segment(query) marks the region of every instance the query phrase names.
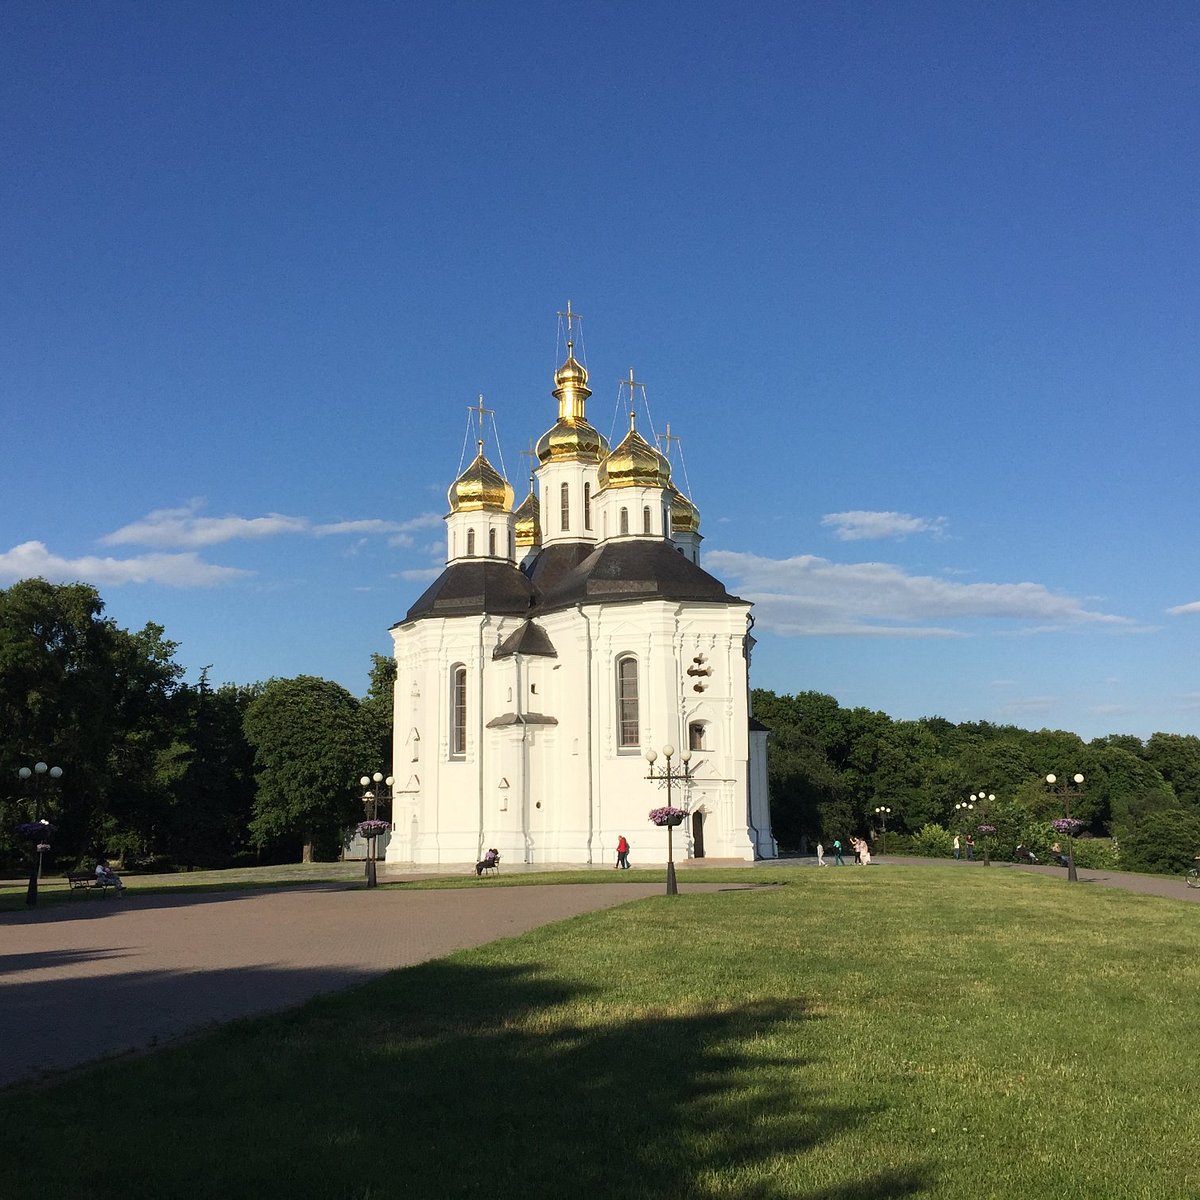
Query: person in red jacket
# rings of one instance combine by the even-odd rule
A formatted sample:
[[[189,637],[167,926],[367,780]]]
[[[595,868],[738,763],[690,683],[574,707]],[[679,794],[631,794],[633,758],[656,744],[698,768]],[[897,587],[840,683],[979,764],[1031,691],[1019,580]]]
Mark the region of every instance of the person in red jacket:
[[[617,847],[617,860],[615,869],[629,869],[628,858],[629,848],[629,844],[625,836],[621,835],[618,840]]]

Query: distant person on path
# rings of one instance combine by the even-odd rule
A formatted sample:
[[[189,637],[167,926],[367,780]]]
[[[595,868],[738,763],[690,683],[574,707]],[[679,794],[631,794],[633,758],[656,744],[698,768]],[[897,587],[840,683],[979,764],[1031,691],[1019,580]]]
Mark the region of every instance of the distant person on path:
[[[124,886],[118,874],[113,870],[104,856],[99,857],[95,871],[96,879],[102,884],[114,887],[118,896],[123,896]]]
[[[1056,841],[1051,848],[1051,852],[1061,866],[1068,867],[1069,863],[1067,856],[1062,851],[1060,843]]]
[[[822,842],[818,841],[816,845],[816,853],[817,865],[820,867],[827,865],[824,858],[824,847]]]
[[[956,833],[953,838],[953,857],[957,860],[961,859],[961,843],[959,834]]]
[[[858,837],[852,837],[850,840],[851,848],[853,852],[855,865],[861,865],[861,861],[862,843]]]
[[[629,869],[629,865],[627,860],[630,846],[625,836],[621,835],[618,840],[616,851],[617,859],[615,869]]]
[[[871,859],[871,854],[866,837],[859,839],[859,852],[861,865],[870,865]]]
[[[966,838],[966,843],[967,861],[974,861],[975,853],[975,843],[973,835],[968,834]]]
[[[835,839],[833,843],[834,856],[834,865],[845,865],[842,853],[842,844],[840,839]]]

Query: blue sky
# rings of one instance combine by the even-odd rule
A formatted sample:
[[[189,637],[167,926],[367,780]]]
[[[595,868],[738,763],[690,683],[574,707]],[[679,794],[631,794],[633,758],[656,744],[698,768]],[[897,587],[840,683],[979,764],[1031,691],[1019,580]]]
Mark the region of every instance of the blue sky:
[[[556,315],[569,297],[582,316],[594,424],[618,429],[617,381],[634,367],[657,425],[680,435],[708,567],[757,606],[755,683],[781,691],[814,689],[903,718],[936,715],[1103,733],[1197,732],[1200,718],[1196,398],[1200,391],[1199,10],[1187,3],[516,4],[8,2],[0,8],[1,344],[0,587],[29,574],[96,583],[119,624],[163,623],[192,679],[208,663],[218,683],[313,672],[364,692],[369,661],[444,558],[445,490],[458,470],[468,406],[483,392],[519,497],[526,469],[519,453],[554,421],[551,375],[561,350]]]

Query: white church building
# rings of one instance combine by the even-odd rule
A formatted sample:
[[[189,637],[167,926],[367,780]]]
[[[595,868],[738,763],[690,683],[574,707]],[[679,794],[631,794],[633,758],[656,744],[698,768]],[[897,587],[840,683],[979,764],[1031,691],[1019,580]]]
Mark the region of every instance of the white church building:
[[[690,814],[675,836],[676,855],[749,860],[777,855],[767,807],[766,730],[751,719],[749,700],[752,607],[700,567],[699,511],[672,481],[669,461],[635,429],[631,374],[629,430],[615,448],[587,421],[588,373],[576,358],[568,320],[567,358],[553,376],[557,418],[536,444],[537,465],[526,498],[514,509],[514,490],[485,457],[481,421],[477,455],[449,489],[446,568],[391,630],[396,662],[392,822],[385,861],[429,864],[474,862],[493,846],[507,863],[613,863],[619,836],[629,838],[633,863],[666,859],[666,833],[648,822],[648,811],[668,802],[662,783],[650,780],[646,753],[674,749],[673,768],[686,767],[691,782],[672,786],[671,802]]]

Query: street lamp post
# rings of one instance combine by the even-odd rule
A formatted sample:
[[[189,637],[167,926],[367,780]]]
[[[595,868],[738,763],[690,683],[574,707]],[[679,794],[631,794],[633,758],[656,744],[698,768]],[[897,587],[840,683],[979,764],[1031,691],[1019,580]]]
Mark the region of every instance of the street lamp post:
[[[1071,815],[1071,798],[1080,798],[1084,793],[1084,774],[1076,773],[1068,780],[1059,781],[1054,773],[1045,775],[1045,787],[1048,793],[1061,799],[1065,809],[1064,831],[1068,839],[1068,881],[1077,883],[1077,873],[1073,853],[1073,831],[1083,825]]]
[[[881,854],[886,852],[886,843],[887,821],[892,812],[891,808],[886,806],[879,806],[874,809],[875,816],[880,820],[881,826],[880,850]]]
[[[644,756],[648,764],[648,773],[646,778],[666,787],[667,795],[667,809],[681,812],[678,816],[672,815],[659,822],[666,825],[668,832],[668,857],[666,887],[666,895],[678,894],[673,855],[673,828],[682,822],[682,810],[675,810],[672,801],[672,786],[678,783],[685,791],[692,779],[690,763],[691,750],[685,748],[679,755],[682,766],[674,766],[675,747],[665,744],[662,752],[666,764],[656,769],[654,765],[659,755],[652,748],[645,750]]]
[[[363,788],[364,820],[359,827],[359,831],[366,841],[367,845],[365,871],[367,888],[377,887],[375,851],[376,839],[383,831],[383,823],[378,816],[380,804],[391,801],[391,792],[395,779],[391,776],[384,777],[383,772],[375,771],[372,776],[364,775],[358,780]]]
[[[981,821],[978,827],[983,836],[984,860],[984,866],[990,866],[990,835],[996,831],[988,822],[989,807],[995,800],[995,795],[991,793],[986,793],[981,789],[976,793],[971,794],[971,800],[978,809]]]
[[[32,789],[35,823],[47,824],[43,819],[43,790],[46,778],[56,782],[63,776],[62,768],[58,766],[49,766],[43,761],[38,761],[33,767],[23,766],[18,770],[18,777]],[[41,872],[44,841],[39,839],[36,844],[27,891],[26,902],[27,906],[36,906],[38,895],[38,884]]]

